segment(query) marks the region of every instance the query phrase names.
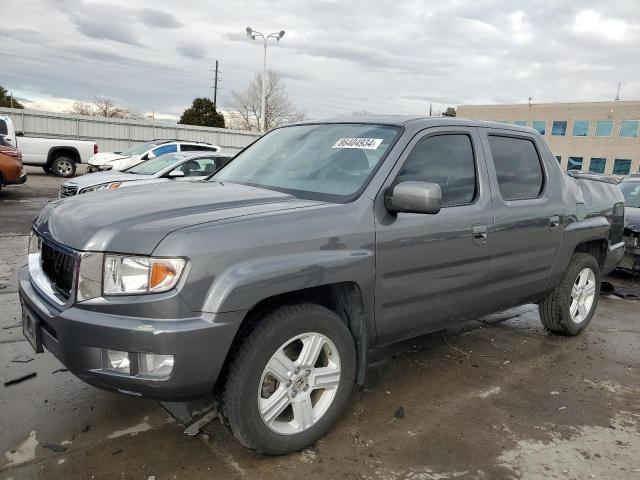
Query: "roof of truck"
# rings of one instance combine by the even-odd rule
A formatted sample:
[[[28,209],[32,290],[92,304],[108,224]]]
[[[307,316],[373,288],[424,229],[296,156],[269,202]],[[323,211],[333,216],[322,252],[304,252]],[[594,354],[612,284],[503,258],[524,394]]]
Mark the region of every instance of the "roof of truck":
[[[437,116],[439,117],[427,116],[391,115],[380,115],[376,116],[360,116],[336,117],[317,120],[300,122],[300,124],[344,123],[360,123],[384,125],[407,126],[421,126],[425,127],[442,126],[469,126],[521,131],[538,133],[537,131],[529,127],[503,123],[454,117]]]

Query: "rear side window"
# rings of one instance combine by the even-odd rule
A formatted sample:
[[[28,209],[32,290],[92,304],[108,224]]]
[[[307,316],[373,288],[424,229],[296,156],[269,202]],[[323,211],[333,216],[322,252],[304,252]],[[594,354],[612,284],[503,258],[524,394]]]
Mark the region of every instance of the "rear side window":
[[[506,200],[515,200],[535,198],[539,196],[543,189],[544,179],[540,158],[532,141],[518,138],[490,135],[489,142],[496,171],[498,184],[502,198]]]
[[[197,145],[181,144],[181,151],[217,151],[217,148],[211,146],[201,145]]]
[[[447,134],[427,137],[418,142],[407,158],[399,174],[398,182],[411,181],[433,182],[440,185],[442,193],[442,206],[451,206],[472,203],[476,196],[476,174],[474,154],[470,137],[465,134]]]

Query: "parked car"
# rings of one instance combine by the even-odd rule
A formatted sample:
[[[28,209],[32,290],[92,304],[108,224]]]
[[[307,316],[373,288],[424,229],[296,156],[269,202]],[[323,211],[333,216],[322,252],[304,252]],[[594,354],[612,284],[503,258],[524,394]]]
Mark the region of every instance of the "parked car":
[[[640,272],[640,175],[630,175],[618,185],[619,186],[625,198],[626,212],[626,218],[624,234],[625,244],[625,252],[623,260],[620,264],[620,268],[634,272]]]
[[[231,156],[216,152],[183,152],[185,153],[165,154],[143,162],[121,172],[113,170],[88,174],[66,182],[60,188],[59,197],[63,198],[86,193],[138,185],[142,183],[160,183],[173,180],[180,180],[184,179],[195,180],[203,179],[213,174],[230,160]]]
[[[4,186],[11,185],[21,184],[25,183],[27,179],[27,175],[23,168],[21,152],[4,141],[4,139],[0,137],[0,192]]]
[[[0,134],[6,143],[20,150],[22,155],[22,161],[24,165],[41,166],[46,173],[52,173],[60,177],[72,177],[75,173],[77,164],[86,163],[90,157],[98,152],[98,144],[92,141],[76,140],[56,138],[33,137],[25,136],[21,133],[16,133],[12,120],[7,116],[0,116]]]
[[[237,155],[207,182],[167,182],[160,193],[156,185],[131,186],[124,196],[110,190],[50,203],[34,221],[27,265],[19,273],[25,336],[38,352],[47,347],[73,374],[96,386],[126,394],[174,401],[214,393],[223,420],[242,444],[262,453],[283,454],[304,448],[321,437],[347,406],[354,381],[362,385],[367,364],[391,344],[519,304],[537,301],[543,325],[552,333],[576,336],[591,322],[598,302],[600,276],[614,269],[623,256],[624,199],[618,186],[585,176],[574,178],[564,174],[543,138],[533,129],[505,124],[446,118],[375,117],[291,125],[273,130]]]
[[[123,171],[146,160],[168,153],[186,152],[190,151],[209,152],[217,152],[221,150],[219,146],[201,142],[193,142],[173,140],[154,140],[149,142],[138,145],[119,153],[102,153],[95,155],[89,159],[89,166],[87,170],[89,173],[107,170],[114,170]]]

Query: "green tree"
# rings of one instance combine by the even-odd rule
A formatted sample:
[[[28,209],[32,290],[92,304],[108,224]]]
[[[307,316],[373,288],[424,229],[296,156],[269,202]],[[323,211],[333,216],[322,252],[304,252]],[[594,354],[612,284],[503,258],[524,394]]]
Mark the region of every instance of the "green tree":
[[[0,85],[0,107],[4,107],[11,108],[13,102],[13,108],[20,109],[24,109],[24,106],[14,98],[12,103],[12,95],[9,95],[7,90]]]
[[[224,128],[225,126],[224,116],[217,111],[212,101],[206,97],[195,98],[191,106],[184,111],[178,123],[181,124]]]

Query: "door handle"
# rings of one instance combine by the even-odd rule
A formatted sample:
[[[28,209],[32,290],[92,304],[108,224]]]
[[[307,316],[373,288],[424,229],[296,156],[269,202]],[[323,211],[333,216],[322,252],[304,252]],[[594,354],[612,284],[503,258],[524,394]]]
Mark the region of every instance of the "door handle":
[[[560,218],[558,215],[554,215],[549,218],[549,227],[551,230],[556,229],[560,226]]]
[[[475,225],[472,229],[473,240],[476,245],[482,245],[486,244],[487,235],[488,231],[488,225]]]

